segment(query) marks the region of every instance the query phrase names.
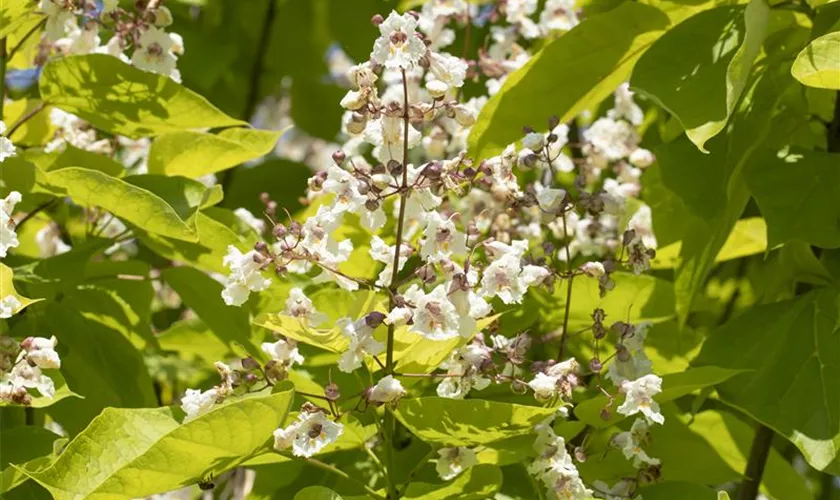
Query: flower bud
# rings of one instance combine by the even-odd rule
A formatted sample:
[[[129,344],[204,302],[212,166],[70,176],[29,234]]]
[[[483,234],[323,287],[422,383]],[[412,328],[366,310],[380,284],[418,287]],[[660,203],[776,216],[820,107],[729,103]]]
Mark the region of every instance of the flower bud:
[[[380,14],[376,14],[371,18],[371,22],[373,25],[378,27],[380,25],[384,22],[384,17]]]
[[[248,371],[258,369],[260,365],[254,358],[249,356],[250,357],[243,358],[241,361],[242,368]]]
[[[553,129],[557,127],[558,126],[560,121],[558,116],[554,115],[552,115],[548,120],[548,125],[549,129]]]
[[[287,230],[285,226],[281,224],[277,224],[273,227],[272,231],[273,235],[278,239],[282,238],[287,235]]]
[[[403,169],[403,165],[399,162],[393,159],[390,159],[387,165],[388,172],[394,177],[398,177],[402,175]]]
[[[603,367],[601,361],[597,358],[592,358],[589,363],[589,368],[592,372],[597,373],[601,371]]]
[[[365,324],[371,328],[375,328],[382,324],[386,316],[384,313],[378,311],[374,311],[369,313],[365,316]]]
[[[632,356],[628,350],[624,345],[618,345],[616,348],[616,358],[622,362],[626,362],[630,360]]]
[[[346,154],[341,150],[337,150],[332,154],[332,158],[335,163],[340,166],[345,160],[346,158]]]
[[[510,385],[512,392],[519,395],[525,395],[528,391],[528,385],[524,381],[518,380],[513,380]]]
[[[370,211],[374,211],[378,209],[379,207],[379,202],[375,199],[368,199],[365,203],[365,208]]]
[[[339,387],[334,382],[330,382],[324,389],[324,393],[328,400],[332,401],[336,401],[340,398],[340,394]]]
[[[431,162],[423,169],[422,174],[427,178],[435,180],[440,178],[442,174],[443,170],[442,165],[438,162],[435,161]]]
[[[612,417],[612,416],[611,412],[606,408],[602,408],[600,412],[600,418],[605,421],[609,421]]]

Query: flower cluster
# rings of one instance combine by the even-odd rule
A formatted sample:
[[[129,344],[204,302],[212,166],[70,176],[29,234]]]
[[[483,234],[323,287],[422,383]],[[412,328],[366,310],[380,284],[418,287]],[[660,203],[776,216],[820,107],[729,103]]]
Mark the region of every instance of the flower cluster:
[[[408,394],[399,378],[406,376],[438,377],[437,395],[461,399],[494,383],[507,383],[517,393],[532,391],[537,401],[557,409],[557,417],[567,416],[578,388],[592,381],[606,394],[611,386],[626,398],[616,411],[627,416],[642,413],[646,418],[613,441],[639,469],[659,465],[640,448],[647,440],[646,425],[664,421],[653,398],[661,389],[661,379],[653,375],[642,345],[649,325],[618,322],[606,327],[604,310],[593,310],[590,331],[595,355],[585,368],[567,353],[568,315],[559,329],[560,361],[533,359],[532,338],[524,332],[512,337],[485,332],[494,312],[525,303],[534,289],[547,294],[562,286],[571,291],[574,280],[594,280],[603,298],[616,286],[613,274],[624,269],[638,274],[648,268],[656,246],[649,208],[639,201],[641,174],[656,158],[638,145],[643,113],[625,84],[617,89],[613,109],[590,124],[581,119],[567,125],[549,117],[545,133],[526,126],[521,140],[507,146],[499,155],[477,162],[466,156],[466,138],[486,98],[460,99],[465,81],[484,79],[491,96],[509,73],[528,61],[529,53],[518,42],[569,29],[578,19],[572,6],[549,0],[536,21],[537,1],[508,1],[489,12],[506,25],[491,27],[492,41],[474,62],[440,50],[450,44],[451,22],[466,24],[486,12],[464,2],[429,2],[420,11],[373,18],[379,32],[369,60],[349,67],[346,78],[349,88],[342,100],[344,143],[308,181],[307,214],[300,219],[277,220],[278,206],[266,193],[262,197],[269,226],[245,212],[238,215],[259,233],[271,237],[247,250],[231,246],[223,263],[230,269],[222,296],[227,305],[242,306],[251,295],[271,287],[271,275],[300,284],[302,279],[351,292],[366,288],[384,299],[361,314],[332,321],[317,309],[300,285],[292,288],[281,316],[296,319],[305,331],[333,332],[342,342],[336,368],[349,374],[364,367],[376,380],[360,398],[367,406],[396,405]],[[328,409],[307,402],[293,422],[275,432],[275,449],[307,458],[337,440],[342,431],[338,387],[331,383],[322,397]],[[562,498],[588,498],[593,494],[580,477],[564,439],[552,432],[550,421],[538,427],[537,458],[530,468],[550,492]],[[394,367],[393,340],[397,335],[449,345],[450,355],[430,374],[399,374]],[[267,383],[274,384],[303,361],[292,340],[282,339],[262,346],[272,359],[261,373]],[[438,449],[437,473],[448,481],[476,462],[473,449],[459,447]],[[353,255],[362,255],[380,266],[375,280],[345,272]],[[368,236],[362,246],[349,237],[348,227]],[[602,360],[600,354],[612,344],[616,353]]]
[[[184,53],[184,44],[180,35],[163,31],[173,22],[172,13],[158,1],[138,2],[141,7],[135,11],[128,11],[121,8],[116,0],[97,2],[86,0],[40,0],[39,8],[46,16],[45,38],[47,42],[42,50],[53,50],[64,55],[97,53],[110,55],[143,70],[162,74],[180,82],[180,74],[176,67],[178,56]],[[106,26],[113,35],[103,46],[99,34],[101,26]],[[50,56],[48,52],[38,56],[43,60]],[[130,59],[124,52],[129,49],[133,51]]]
[[[56,338],[28,337],[18,344],[13,339],[3,336],[0,340],[0,402],[27,405],[32,404],[32,396],[28,389],[34,389],[43,397],[52,399],[55,395],[55,382],[42,370],[51,370],[60,369],[61,361],[55,349],[57,342]]]

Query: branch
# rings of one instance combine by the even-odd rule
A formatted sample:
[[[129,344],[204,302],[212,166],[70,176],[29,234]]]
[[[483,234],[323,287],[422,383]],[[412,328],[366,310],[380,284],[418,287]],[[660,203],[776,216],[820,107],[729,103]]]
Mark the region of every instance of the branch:
[[[242,119],[250,121],[251,117],[255,111],[259,97],[260,83],[260,77],[264,69],[265,59],[268,49],[272,27],[277,13],[277,0],[268,0],[268,5],[263,22],[263,24],[258,43],[256,56],[251,71],[249,87]],[[224,171],[219,183],[225,191],[232,177],[233,168]]]
[[[759,423],[751,446],[749,459],[745,471],[739,494],[739,500],[756,500],[761,482],[761,480],[771,447],[774,434],[773,430]]]

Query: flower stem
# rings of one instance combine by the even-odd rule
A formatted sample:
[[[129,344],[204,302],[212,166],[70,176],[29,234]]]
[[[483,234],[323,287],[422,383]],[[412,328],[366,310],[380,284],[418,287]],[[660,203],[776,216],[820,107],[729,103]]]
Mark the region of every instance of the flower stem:
[[[564,211],[562,219],[564,238],[564,245],[567,269],[568,274],[565,307],[564,318],[561,336],[559,353],[557,361],[562,361],[566,353],[566,349],[568,337],[567,332],[570,313],[572,289],[574,275],[571,268],[572,264],[569,247],[569,241],[567,227],[566,213]]]
[[[400,253],[404,230],[406,209],[408,194],[408,177],[407,173],[408,163],[409,109],[406,71],[402,69],[402,79],[404,96],[403,109],[403,148],[402,179],[399,191],[400,195],[400,207],[399,212],[391,282],[389,286],[389,312],[397,305],[395,299],[397,291]],[[396,430],[396,421],[391,410],[387,408],[384,411],[383,432],[385,441],[388,475],[388,500],[396,500],[400,495],[393,475],[394,467],[394,438]],[[389,324],[387,338],[385,372],[387,376],[393,374],[395,366],[394,358],[395,326]]]

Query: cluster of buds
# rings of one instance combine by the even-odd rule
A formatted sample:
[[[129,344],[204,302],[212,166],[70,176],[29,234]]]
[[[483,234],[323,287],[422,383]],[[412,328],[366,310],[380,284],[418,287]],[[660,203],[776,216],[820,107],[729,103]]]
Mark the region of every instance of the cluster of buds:
[[[53,398],[55,394],[55,382],[42,370],[51,370],[60,369],[61,361],[55,349],[57,342],[55,336],[49,339],[38,337],[28,337],[18,344],[12,338],[0,336],[0,400],[21,405],[31,405],[32,397],[27,389],[36,389],[42,397]]]

